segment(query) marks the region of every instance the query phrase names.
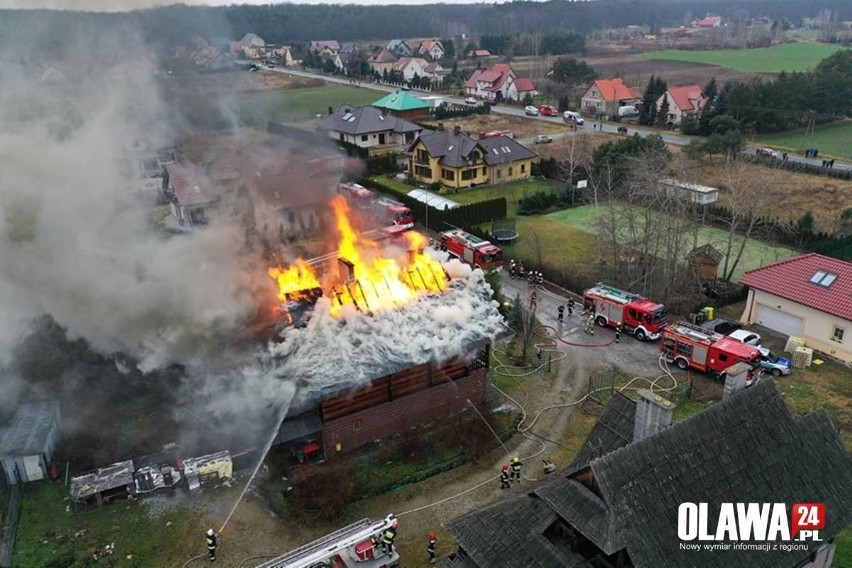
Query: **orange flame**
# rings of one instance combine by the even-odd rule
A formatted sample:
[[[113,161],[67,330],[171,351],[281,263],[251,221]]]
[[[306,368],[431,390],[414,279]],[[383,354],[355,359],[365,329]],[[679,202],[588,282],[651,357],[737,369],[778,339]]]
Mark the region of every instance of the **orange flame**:
[[[426,238],[412,230],[404,234],[407,245],[407,256],[403,259],[384,257],[380,243],[361,237],[350,222],[348,202],[341,196],[333,198],[331,204],[335,214],[339,240],[337,257],[348,263],[352,267],[336,277],[330,276],[324,278],[326,285],[322,290],[332,300],[331,313],[338,316],[344,305],[352,305],[362,311],[371,312],[391,308],[409,302],[421,294],[441,291],[447,288],[448,278],[441,264],[424,253]],[[268,274],[278,282],[278,296],[281,302],[309,297],[306,291],[320,287],[319,278],[311,265],[300,259],[292,266],[285,268],[270,268]]]

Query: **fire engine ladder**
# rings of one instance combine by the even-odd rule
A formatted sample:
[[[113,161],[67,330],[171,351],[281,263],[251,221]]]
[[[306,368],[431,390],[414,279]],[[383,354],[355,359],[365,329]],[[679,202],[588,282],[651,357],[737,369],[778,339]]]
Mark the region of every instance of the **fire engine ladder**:
[[[379,534],[391,526],[396,519],[393,514],[389,514],[384,520],[374,522],[369,519],[364,519],[329,534],[277,558],[257,566],[256,568],[308,568],[329,558],[375,535]]]
[[[645,298],[640,295],[625,291],[612,286],[599,283],[594,287],[606,292],[609,295],[613,296],[613,299],[624,301],[625,303],[634,300],[641,300]]]
[[[684,321],[681,321],[672,326],[672,331],[696,340],[711,342],[719,335],[712,331]]]

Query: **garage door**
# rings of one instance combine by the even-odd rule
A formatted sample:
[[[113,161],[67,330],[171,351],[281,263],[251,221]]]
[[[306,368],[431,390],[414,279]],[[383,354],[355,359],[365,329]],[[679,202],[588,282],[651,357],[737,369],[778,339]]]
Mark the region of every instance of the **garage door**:
[[[33,456],[24,456],[24,464],[26,471],[28,481],[35,481],[43,479],[44,477],[42,469],[40,465],[40,459],[38,455]]]
[[[758,304],[756,315],[756,323],[773,330],[786,335],[801,335],[803,327],[803,320],[799,317],[787,314],[777,309],[764,305]]]

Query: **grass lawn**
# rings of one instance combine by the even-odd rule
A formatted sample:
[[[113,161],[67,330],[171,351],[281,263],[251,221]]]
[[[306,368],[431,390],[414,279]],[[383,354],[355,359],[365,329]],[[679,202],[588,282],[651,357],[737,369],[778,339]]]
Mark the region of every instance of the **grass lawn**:
[[[752,239],[747,243],[738,267],[733,276],[733,281],[738,281],[743,272],[765,265],[790,256],[795,253],[791,249],[771,245]],[[542,218],[559,222],[579,230],[584,231],[591,235],[595,232],[594,224],[595,210],[593,204],[576,208],[558,211],[547,215]],[[723,244],[727,238],[727,233],[720,229],[706,226],[699,229],[699,244],[710,243],[724,253],[725,248]],[[735,235],[735,251],[739,245],[740,237]],[[691,248],[692,240],[687,238],[686,247]],[[685,249],[683,255],[689,252]]]
[[[507,198],[508,212],[508,217],[516,217],[518,207],[518,200],[530,195],[541,192],[549,192],[554,190],[558,187],[547,179],[531,178],[526,180],[502,184],[491,185],[462,190],[458,193],[449,193],[446,197],[462,204],[469,204],[496,198],[503,197]]]
[[[849,143],[852,138],[852,120],[847,120],[842,122],[817,128],[812,132],[807,134],[801,130],[763,136],[757,138],[761,143],[782,149],[800,153],[804,153],[805,148],[818,148],[820,157],[823,155],[848,160],[852,155],[852,148]]]
[[[715,50],[705,51],[688,51],[676,50],[649,52],[635,56],[642,59],[683,61],[708,64],[731,68],[742,72],[765,73],[778,73],[782,71],[805,71],[814,68],[820,60],[844,48],[834,45],[811,43],[789,43],[768,48]]]
[[[380,98],[380,94],[371,90],[335,85],[295,89],[258,91],[240,94],[236,101],[236,111],[242,121],[248,125],[265,125],[269,120],[287,122],[304,120],[326,112],[328,107],[348,103],[354,106],[363,106],[371,104]]]
[[[95,551],[110,543],[115,543],[115,551],[106,565],[126,567],[173,566],[176,558],[188,558],[198,551],[198,512],[183,508],[174,508],[158,517],[149,514],[148,507],[140,502],[117,502],[112,505],[80,511],[69,509],[71,502],[63,484],[43,481],[26,485],[22,497],[22,505],[13,565],[30,568],[65,566],[88,566]]]

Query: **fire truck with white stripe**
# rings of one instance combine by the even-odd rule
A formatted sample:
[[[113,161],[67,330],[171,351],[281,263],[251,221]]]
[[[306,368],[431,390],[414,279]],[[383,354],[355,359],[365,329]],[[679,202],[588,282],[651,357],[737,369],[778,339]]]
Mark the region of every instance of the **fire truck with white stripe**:
[[[460,229],[453,229],[440,233],[441,249],[448,253],[450,257],[454,257],[476,268],[487,270],[501,269],[503,262],[502,250],[490,242],[470,234]]]
[[[668,361],[673,362],[682,370],[690,368],[713,375],[724,382],[728,368],[737,363],[745,363],[750,369],[746,377],[746,386],[750,386],[754,381],[759,379],[762,373],[760,354],[757,348],[710,330],[682,321],[667,327],[663,332],[661,349]]]
[[[379,196],[376,192],[356,183],[340,183],[338,189],[339,193],[344,196],[353,208],[367,212],[381,223],[391,226],[400,226],[410,230],[414,225],[414,217],[411,209],[403,204],[386,197]]]
[[[608,326],[615,328],[621,326],[624,331],[632,334],[639,340],[655,340],[659,338],[668,324],[667,313],[665,306],[651,301],[637,294],[632,293],[599,283],[592,288],[585,291],[583,295],[583,302],[584,310],[595,314],[595,322],[602,327]]]
[[[391,514],[384,519],[374,522],[369,519],[365,519],[331,533],[279,557],[261,564],[256,568],[398,568],[401,559],[393,546],[390,554],[384,554],[376,542],[384,531],[396,524],[396,518]]]

